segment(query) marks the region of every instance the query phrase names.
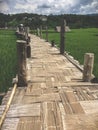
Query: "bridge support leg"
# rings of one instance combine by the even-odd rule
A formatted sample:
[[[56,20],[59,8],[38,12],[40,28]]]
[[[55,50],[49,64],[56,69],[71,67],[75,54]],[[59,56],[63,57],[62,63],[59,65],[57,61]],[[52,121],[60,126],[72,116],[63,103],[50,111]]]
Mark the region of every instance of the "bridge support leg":
[[[27,78],[26,65],[26,41],[18,40],[17,41],[17,46],[18,60],[18,86],[21,87],[27,86]]]
[[[94,61],[94,54],[92,53],[86,53],[84,57],[84,64],[83,77],[83,81],[88,82],[90,82],[92,78],[93,67]]]

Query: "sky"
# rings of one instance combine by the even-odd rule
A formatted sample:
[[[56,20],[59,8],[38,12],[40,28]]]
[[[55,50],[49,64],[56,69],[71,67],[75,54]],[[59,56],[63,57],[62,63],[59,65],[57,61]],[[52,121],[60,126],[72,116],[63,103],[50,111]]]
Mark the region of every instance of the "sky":
[[[41,14],[48,15],[52,14],[56,15],[63,14],[87,14],[98,13],[98,0],[0,0],[0,13],[10,14],[23,13],[28,13]]]

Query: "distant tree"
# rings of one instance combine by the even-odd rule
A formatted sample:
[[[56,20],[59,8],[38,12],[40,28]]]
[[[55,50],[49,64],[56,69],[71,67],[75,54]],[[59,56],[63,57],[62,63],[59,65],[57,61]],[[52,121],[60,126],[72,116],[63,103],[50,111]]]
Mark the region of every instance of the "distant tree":
[[[52,15],[46,16],[48,17],[48,21],[47,22],[48,28],[56,28],[54,27],[59,26],[62,18],[65,18],[67,22],[67,25],[69,25],[71,29],[72,28],[81,28],[96,27],[98,28],[98,14],[94,15],[96,14],[90,15],[84,15],[68,14],[60,15],[56,15],[50,14]],[[8,15],[1,13],[0,14],[0,28],[5,27],[5,26],[12,27],[10,26],[14,27],[21,23],[24,23],[22,24],[30,26],[30,28],[35,28],[39,27],[42,23],[40,19],[40,17],[43,15],[34,14],[30,13],[32,14],[25,13],[10,15],[8,13]],[[25,17],[27,17],[27,21],[24,20]]]

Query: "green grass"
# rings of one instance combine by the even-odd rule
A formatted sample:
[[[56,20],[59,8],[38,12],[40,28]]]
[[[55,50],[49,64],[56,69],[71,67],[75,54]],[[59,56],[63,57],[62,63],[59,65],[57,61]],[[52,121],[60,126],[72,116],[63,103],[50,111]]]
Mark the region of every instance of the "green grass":
[[[0,30],[0,92],[5,92],[9,89],[8,88],[12,86],[12,78],[14,78],[17,72],[17,61],[16,46],[16,39],[15,32],[11,30]]]
[[[67,32],[65,36],[66,40],[65,45],[65,50],[68,52],[70,52],[70,56],[71,55],[82,64],[83,64],[84,60],[84,54],[87,53],[94,53],[95,57],[94,66],[94,74],[97,78],[98,76],[98,29],[96,28],[89,28],[87,29],[72,29],[71,32]],[[53,31],[49,30],[49,41],[54,40],[55,40],[55,42],[59,48],[60,40],[60,33],[57,33]],[[45,35],[44,33],[44,37],[45,39]]]

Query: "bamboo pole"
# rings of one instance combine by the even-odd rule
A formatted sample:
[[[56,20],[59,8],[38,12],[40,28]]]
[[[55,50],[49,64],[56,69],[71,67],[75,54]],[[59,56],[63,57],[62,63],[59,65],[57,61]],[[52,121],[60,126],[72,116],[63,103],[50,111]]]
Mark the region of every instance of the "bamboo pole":
[[[26,41],[18,40],[17,41],[17,47],[18,61],[18,87],[22,87],[27,86],[27,77],[26,64],[26,44],[27,46]]]
[[[86,53],[84,57],[84,64],[83,77],[83,81],[88,82],[90,82],[92,78],[92,75],[94,63],[94,54],[92,53]]]
[[[46,25],[46,42],[48,42],[48,27]]]
[[[37,28],[37,36],[40,36],[40,30],[41,29]]]
[[[28,45],[27,46],[27,58],[31,58],[31,48],[30,44]]]
[[[63,19],[61,23],[60,38],[60,54],[64,54],[65,48],[65,31],[66,21]]]
[[[12,90],[12,92],[9,99],[7,103],[4,111],[0,119],[0,130],[1,130],[2,125],[5,119],[6,115],[8,111],[12,101],[17,87],[17,84],[15,84]]]
[[[40,26],[40,38],[42,38],[42,26]]]

